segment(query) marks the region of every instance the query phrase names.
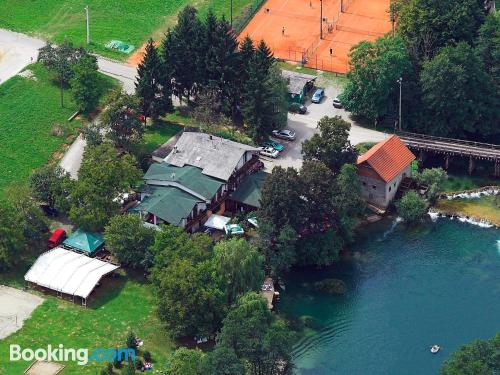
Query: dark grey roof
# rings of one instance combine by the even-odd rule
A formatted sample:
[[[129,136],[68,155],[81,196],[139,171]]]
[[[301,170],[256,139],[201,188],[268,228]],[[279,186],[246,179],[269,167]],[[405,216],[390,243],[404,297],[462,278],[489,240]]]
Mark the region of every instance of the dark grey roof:
[[[295,72],[286,70],[282,70],[281,73],[283,78],[288,79],[288,89],[289,93],[294,94],[300,94],[307,83],[316,80],[317,76],[313,75]]]
[[[185,165],[195,166],[202,169],[203,174],[222,180],[227,181],[234,172],[241,157],[248,151],[252,151],[256,153],[260,150],[254,147],[232,141],[204,133],[188,132],[183,132],[175,146],[170,153],[163,161],[174,166],[181,167]]]

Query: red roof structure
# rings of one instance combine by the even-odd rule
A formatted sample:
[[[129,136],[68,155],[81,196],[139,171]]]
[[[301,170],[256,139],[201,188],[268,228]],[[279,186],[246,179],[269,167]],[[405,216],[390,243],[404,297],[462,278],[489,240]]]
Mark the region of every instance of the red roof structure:
[[[408,149],[398,136],[392,134],[392,136],[374,146],[364,154],[358,157],[357,165],[367,164],[380,178],[386,182],[391,181],[415,159],[415,155]]]

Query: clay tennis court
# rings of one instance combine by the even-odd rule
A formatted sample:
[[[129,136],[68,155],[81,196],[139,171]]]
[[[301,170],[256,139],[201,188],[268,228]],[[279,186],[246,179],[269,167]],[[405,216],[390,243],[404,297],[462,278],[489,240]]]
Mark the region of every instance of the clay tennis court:
[[[240,39],[248,35],[255,41],[263,39],[273,51],[276,57],[285,60],[300,62],[305,62],[305,66],[316,69],[344,73],[348,72],[348,54],[351,47],[363,40],[373,41],[391,30],[391,24],[389,16],[389,0],[323,0],[323,39],[320,39],[320,0],[268,0],[240,34]]]

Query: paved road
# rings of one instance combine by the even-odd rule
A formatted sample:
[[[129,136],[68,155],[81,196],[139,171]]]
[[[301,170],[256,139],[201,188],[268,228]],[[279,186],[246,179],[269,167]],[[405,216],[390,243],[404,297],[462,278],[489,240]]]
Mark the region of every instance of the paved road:
[[[278,140],[286,147],[277,159],[264,159],[266,170],[271,171],[275,165],[279,165],[283,167],[289,167],[300,168],[302,164],[301,144],[305,140],[311,138],[317,131],[317,123],[322,117],[339,115],[347,121],[351,123],[351,129],[349,139],[353,145],[363,142],[377,142],[386,138],[387,134],[377,131],[361,127],[353,123],[349,116],[349,113],[342,109],[333,108],[332,101],[342,90],[338,87],[325,87],[326,95],[320,104],[311,103],[309,99],[304,103],[308,107],[308,111],[305,115],[295,114],[289,114],[287,128],[296,132],[296,140],[293,142]]]
[[[38,49],[44,45],[44,41],[21,34],[3,29],[0,29],[0,84],[4,82],[21,71],[26,65],[30,64],[32,60],[36,61],[38,54]]]

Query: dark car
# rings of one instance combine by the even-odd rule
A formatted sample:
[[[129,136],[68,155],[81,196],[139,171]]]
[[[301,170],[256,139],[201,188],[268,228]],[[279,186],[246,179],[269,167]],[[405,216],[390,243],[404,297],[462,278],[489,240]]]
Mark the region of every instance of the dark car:
[[[324,89],[322,88],[317,88],[312,97],[311,102],[316,103],[320,103],[324,95]]]
[[[343,106],[339,98],[337,97],[333,99],[333,107],[340,109],[344,108],[343,107]]]
[[[307,108],[305,105],[298,103],[292,103],[289,108],[289,111],[293,113],[305,114],[307,112]]]

